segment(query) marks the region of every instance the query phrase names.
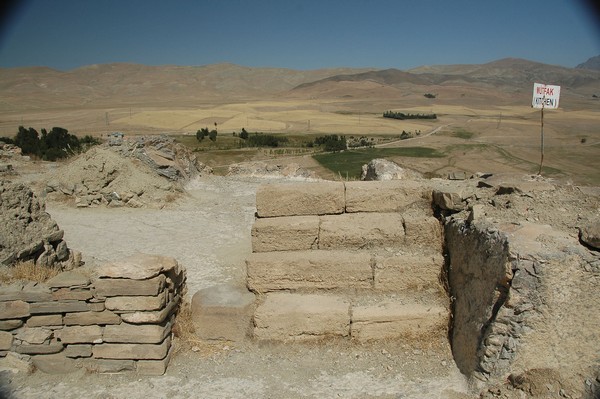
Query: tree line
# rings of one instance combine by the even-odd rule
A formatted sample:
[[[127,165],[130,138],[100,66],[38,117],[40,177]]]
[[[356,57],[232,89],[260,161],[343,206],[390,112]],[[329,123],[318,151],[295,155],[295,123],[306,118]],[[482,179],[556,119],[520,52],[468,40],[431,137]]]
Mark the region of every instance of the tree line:
[[[99,139],[89,135],[87,135],[81,139],[74,135],[68,133],[68,130],[60,127],[53,127],[49,132],[45,129],[41,129],[41,135],[32,126],[27,129],[20,125],[18,131],[14,138],[2,137],[0,141],[20,147],[23,155],[29,155],[37,157],[43,160],[54,161],[68,157],[81,152],[90,146],[95,145],[100,143]]]
[[[387,118],[400,119],[398,120],[413,119],[437,119],[437,115],[435,113],[431,114],[418,114],[420,113],[415,114],[399,112],[390,111],[386,111],[383,113],[383,117]]]

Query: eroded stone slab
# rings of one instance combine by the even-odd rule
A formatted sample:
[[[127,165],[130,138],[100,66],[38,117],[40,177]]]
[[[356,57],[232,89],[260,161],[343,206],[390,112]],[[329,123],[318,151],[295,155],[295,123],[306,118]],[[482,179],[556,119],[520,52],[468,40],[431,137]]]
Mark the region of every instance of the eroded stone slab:
[[[97,269],[98,276],[101,278],[117,278],[139,280],[145,280],[157,276],[161,273],[176,269],[178,268],[178,263],[174,258],[160,255],[136,254],[116,262],[104,264]]]
[[[312,215],[339,214],[343,212],[345,204],[344,185],[342,182],[313,182],[309,183],[281,184],[265,184],[260,186],[257,190],[256,199],[257,213],[259,217],[297,216],[302,215]]]

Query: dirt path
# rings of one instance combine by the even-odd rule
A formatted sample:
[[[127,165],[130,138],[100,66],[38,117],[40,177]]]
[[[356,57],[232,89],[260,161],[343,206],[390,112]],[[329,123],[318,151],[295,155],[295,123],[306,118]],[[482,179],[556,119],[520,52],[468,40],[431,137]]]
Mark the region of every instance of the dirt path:
[[[364,345],[335,341],[319,344],[295,344],[291,345],[252,343],[235,346],[229,343],[202,347],[196,352],[186,349],[176,340],[178,351],[164,376],[150,377],[133,374],[115,375],[99,375],[81,370],[73,374],[56,376],[36,372],[32,376],[0,374],[0,383],[11,398],[25,399],[30,398],[126,398],[130,399],[167,398],[455,398],[466,398],[466,383],[454,364],[446,337],[440,337],[439,341],[428,346],[408,345],[398,341]],[[165,210],[89,208],[77,209],[49,203],[47,209],[65,232],[65,237],[70,247],[82,251],[88,266],[122,258],[136,251],[170,255],[178,259],[187,269],[189,296],[201,288],[228,281],[243,285],[245,276],[244,259],[250,251],[250,229],[254,217],[256,188],[261,181],[235,178],[207,177],[189,184],[187,198]]]

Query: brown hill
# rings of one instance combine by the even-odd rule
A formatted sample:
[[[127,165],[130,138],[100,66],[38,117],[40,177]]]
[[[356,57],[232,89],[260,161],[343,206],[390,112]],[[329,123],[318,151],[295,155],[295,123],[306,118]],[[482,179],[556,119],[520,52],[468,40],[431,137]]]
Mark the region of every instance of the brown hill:
[[[219,64],[203,66],[148,66],[136,64],[104,64],[88,66],[64,72],[42,67],[0,69],[0,110],[9,111],[14,110],[59,108],[77,106],[93,107],[97,106],[164,105],[192,105],[236,101],[264,96],[288,90],[300,84],[335,75],[362,72],[367,69],[338,68],[303,71],[278,68],[252,68],[229,64]]]

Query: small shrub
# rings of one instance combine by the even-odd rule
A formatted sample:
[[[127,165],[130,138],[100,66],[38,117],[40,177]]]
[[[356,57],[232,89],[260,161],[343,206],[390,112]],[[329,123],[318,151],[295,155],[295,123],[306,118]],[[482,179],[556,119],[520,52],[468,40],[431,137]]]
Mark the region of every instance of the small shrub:
[[[0,282],[8,284],[17,281],[22,281],[20,280],[42,283],[55,276],[61,272],[58,268],[37,267],[32,260],[27,262],[20,262],[12,266],[5,267],[0,270]]]

